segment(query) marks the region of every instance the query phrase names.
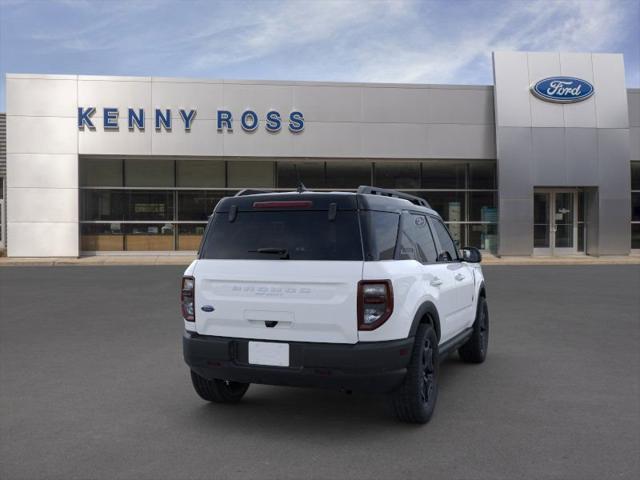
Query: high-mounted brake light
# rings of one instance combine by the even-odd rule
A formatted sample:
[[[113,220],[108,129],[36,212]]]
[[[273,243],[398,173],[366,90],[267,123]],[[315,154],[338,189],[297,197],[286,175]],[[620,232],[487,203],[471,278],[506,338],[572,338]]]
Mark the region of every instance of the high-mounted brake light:
[[[374,330],[384,323],[391,315],[393,311],[393,292],[391,280],[367,280],[358,282],[358,301],[357,305],[358,325],[358,330]]]
[[[253,208],[309,208],[313,206],[313,202],[308,200],[295,200],[291,201],[262,201],[253,203]]]
[[[182,277],[181,296],[181,309],[184,320],[191,322],[195,322],[195,281],[194,277],[188,276]]]

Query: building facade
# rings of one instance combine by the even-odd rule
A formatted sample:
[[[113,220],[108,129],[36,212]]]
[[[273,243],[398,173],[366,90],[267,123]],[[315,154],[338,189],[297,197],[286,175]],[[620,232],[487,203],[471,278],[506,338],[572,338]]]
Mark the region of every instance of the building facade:
[[[311,190],[353,190],[363,184],[403,190],[425,198],[443,217],[459,243],[506,255],[625,255],[640,247],[640,89],[626,89],[622,56],[617,54],[500,52],[493,55],[494,86],[483,86],[200,80],[150,77],[113,77],[9,74],[6,78],[7,174],[3,197],[5,240],[8,256],[75,256],[86,254],[141,252],[191,253],[196,251],[208,217],[219,199],[245,188],[292,190],[300,179]]]

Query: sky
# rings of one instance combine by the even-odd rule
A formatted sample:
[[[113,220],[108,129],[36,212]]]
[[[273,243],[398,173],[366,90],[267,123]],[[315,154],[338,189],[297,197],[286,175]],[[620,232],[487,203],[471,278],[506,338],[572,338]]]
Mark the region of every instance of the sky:
[[[472,0],[362,0],[217,1],[182,0],[0,0],[0,112],[5,108],[4,73],[42,73],[189,77],[202,78],[420,83],[492,84],[491,52],[497,50],[607,52],[624,53],[627,86],[640,87],[640,0],[518,0],[512,1]]]

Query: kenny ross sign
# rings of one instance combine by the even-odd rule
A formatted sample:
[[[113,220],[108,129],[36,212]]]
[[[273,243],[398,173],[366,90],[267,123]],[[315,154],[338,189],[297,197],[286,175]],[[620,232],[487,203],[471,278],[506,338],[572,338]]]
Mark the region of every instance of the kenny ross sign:
[[[234,122],[238,121],[242,129],[247,132],[256,131],[260,126],[260,118],[254,110],[245,110],[237,121],[230,110],[216,110],[217,128],[218,132],[233,131]],[[155,130],[171,132],[175,121],[172,117],[172,109],[154,109],[153,117]],[[126,116],[128,129],[132,131],[136,129],[145,130],[145,109],[128,108],[126,113],[122,112]],[[118,130],[121,113],[118,108],[106,107],[102,109],[102,122],[104,130]],[[92,130],[96,128],[93,119],[96,112],[96,107],[78,107],[77,125],[80,130],[87,128]],[[269,132],[276,133],[281,130],[285,121],[277,110],[269,110],[265,116],[264,127]],[[298,111],[290,112],[286,121],[289,132],[298,133],[304,130],[304,118],[302,112]],[[197,111],[193,109],[187,110],[179,108],[179,124],[188,132],[196,118]]]
[[[592,96],[594,92],[594,88],[592,84],[584,80],[573,77],[561,77],[551,77],[543,79],[531,86],[531,92],[537,97],[548,102],[561,103],[572,103],[582,101]]]

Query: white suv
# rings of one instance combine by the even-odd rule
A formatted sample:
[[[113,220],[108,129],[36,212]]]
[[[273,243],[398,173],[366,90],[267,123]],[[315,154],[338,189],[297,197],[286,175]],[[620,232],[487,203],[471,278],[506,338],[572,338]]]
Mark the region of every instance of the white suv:
[[[440,359],[456,349],[465,362],[479,363],[485,360],[488,342],[488,315],[480,252],[472,247],[458,250],[440,216],[422,199],[390,190],[361,186],[356,193],[306,191],[270,193],[246,191],[220,201],[209,221],[197,258],[186,270],[182,281],[181,302],[185,328],[183,343],[185,361],[189,365],[194,389],[205,400],[224,403],[239,402],[251,383],[335,388],[348,391],[388,392],[396,418],[407,422],[424,423],[430,419],[436,402]]]

